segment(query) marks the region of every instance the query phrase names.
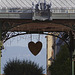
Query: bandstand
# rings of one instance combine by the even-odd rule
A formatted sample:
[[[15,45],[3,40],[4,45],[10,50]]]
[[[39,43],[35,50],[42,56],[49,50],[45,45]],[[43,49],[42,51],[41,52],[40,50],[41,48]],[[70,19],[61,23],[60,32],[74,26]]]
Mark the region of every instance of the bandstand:
[[[72,72],[71,70],[71,75],[74,75],[74,69],[75,53],[75,46],[74,48],[75,44],[74,45],[75,41],[75,1],[73,0],[63,0],[63,3],[62,0],[29,0],[31,1],[27,0],[23,1],[24,0],[12,0],[14,1],[10,0],[11,1],[7,0],[0,0],[0,55],[1,55],[1,51],[4,47],[3,48],[3,43],[7,41],[7,40],[11,38],[19,35],[30,34],[38,33],[41,34],[45,34],[45,31],[46,32],[63,32],[67,33],[70,40],[69,39],[68,47],[70,51],[71,59],[71,64],[72,66],[71,65]],[[62,40],[66,42],[65,39],[61,38]],[[58,37],[58,36],[51,34],[53,36]],[[47,35],[48,35],[50,34],[46,34]],[[1,60],[1,57],[0,58]]]

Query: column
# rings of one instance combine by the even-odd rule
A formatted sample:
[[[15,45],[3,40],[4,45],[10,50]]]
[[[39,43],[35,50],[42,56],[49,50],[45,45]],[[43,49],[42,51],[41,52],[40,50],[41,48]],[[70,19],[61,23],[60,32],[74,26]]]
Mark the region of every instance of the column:
[[[72,75],[75,75],[75,71],[74,67],[75,63],[74,65],[75,59],[75,38],[74,41],[74,50],[72,56]]]
[[[69,43],[70,47],[70,51],[71,63],[71,75],[74,75],[74,62],[75,50],[75,43],[74,36],[72,32],[72,31],[69,32],[70,42]]]
[[[47,75],[50,75],[50,70],[49,72],[48,68],[51,64],[53,62],[50,60],[53,56],[53,48],[52,48],[54,41],[53,40],[53,36],[48,35],[47,37],[46,35],[47,41],[47,46],[46,59],[46,65],[47,71]],[[50,33],[49,32],[49,34],[50,34]]]
[[[2,44],[2,22],[0,20],[0,75],[1,75],[1,52],[2,48],[1,50]]]

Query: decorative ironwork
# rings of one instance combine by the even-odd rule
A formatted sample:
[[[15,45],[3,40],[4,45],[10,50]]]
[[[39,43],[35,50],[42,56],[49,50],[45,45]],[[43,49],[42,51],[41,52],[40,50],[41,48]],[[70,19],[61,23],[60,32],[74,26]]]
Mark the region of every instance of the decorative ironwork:
[[[32,14],[33,14],[32,20],[43,20],[41,21],[48,20],[52,20],[52,19],[51,15],[52,17],[51,13],[52,15],[51,8],[51,4],[46,4],[45,0],[42,2],[38,2],[35,6],[33,3],[33,9],[31,10],[33,10]]]

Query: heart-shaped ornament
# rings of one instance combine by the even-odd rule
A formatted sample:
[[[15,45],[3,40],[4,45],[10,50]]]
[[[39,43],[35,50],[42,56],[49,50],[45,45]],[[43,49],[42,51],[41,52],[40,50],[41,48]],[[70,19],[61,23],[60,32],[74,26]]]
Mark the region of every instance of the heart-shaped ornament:
[[[36,56],[41,50],[42,48],[42,43],[39,41],[35,43],[32,41],[28,43],[29,50],[30,50],[32,54]]]

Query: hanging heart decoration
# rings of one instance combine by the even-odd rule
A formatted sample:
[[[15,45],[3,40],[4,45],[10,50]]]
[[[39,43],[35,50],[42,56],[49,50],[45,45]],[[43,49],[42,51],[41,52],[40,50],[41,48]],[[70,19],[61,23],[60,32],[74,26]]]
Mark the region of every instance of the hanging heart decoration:
[[[36,56],[41,50],[42,48],[42,43],[39,41],[35,43],[32,41],[28,43],[28,46],[31,53]]]

